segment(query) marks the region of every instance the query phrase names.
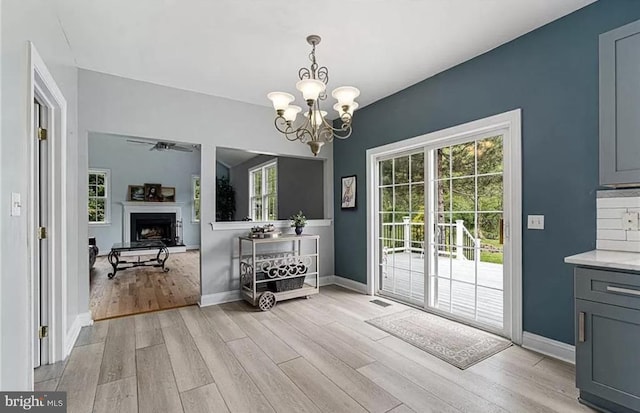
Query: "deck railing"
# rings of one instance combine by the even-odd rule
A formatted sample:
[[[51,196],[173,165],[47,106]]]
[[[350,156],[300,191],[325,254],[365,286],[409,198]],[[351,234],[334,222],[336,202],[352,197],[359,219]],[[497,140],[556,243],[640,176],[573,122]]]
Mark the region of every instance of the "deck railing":
[[[480,244],[480,238],[476,239],[465,226],[463,220],[456,220],[455,223],[438,223],[436,234],[436,248],[439,255],[445,255],[452,256],[457,259],[475,260],[479,254]],[[425,227],[423,222],[411,222],[409,217],[404,217],[402,223],[382,223],[382,239],[384,249],[388,252],[416,252],[424,254],[424,241]]]

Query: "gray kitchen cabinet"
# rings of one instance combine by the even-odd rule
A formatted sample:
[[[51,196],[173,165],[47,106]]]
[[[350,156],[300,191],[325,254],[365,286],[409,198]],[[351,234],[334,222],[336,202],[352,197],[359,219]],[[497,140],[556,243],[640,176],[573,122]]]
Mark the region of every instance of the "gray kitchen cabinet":
[[[640,186],[640,20],[600,35],[599,46],[599,92],[600,180],[600,184],[606,186]]]
[[[577,267],[575,271],[576,321],[576,385],[580,391],[580,401],[586,404],[606,412],[625,413],[640,412],[640,274]]]

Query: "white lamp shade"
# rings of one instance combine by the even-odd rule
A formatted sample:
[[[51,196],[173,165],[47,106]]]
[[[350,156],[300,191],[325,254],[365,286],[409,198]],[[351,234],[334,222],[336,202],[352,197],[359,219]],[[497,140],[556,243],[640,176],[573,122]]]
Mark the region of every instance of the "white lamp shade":
[[[317,100],[320,94],[325,91],[326,85],[322,81],[315,79],[304,79],[296,83],[296,87],[303,95],[304,101],[313,100],[313,101]]]
[[[299,106],[293,105],[289,105],[284,111],[283,117],[284,117],[286,121],[290,122],[294,122],[296,118],[298,113],[301,112],[301,108]]]
[[[354,99],[360,95],[360,91],[357,88],[349,86],[343,86],[333,90],[332,95],[338,102],[340,106],[348,105],[349,107],[353,103]]]
[[[322,125],[323,119],[327,114],[327,112],[325,111],[314,110],[311,119],[311,124],[314,126]],[[309,117],[309,112],[306,112],[304,116]]]
[[[276,110],[286,110],[289,105],[295,99],[293,95],[283,92],[271,92],[266,96],[271,100],[273,105]]]
[[[348,106],[347,113],[351,116],[353,116],[353,111],[359,107],[358,103],[354,101],[349,107]],[[340,103],[336,103],[333,107],[338,113],[340,117],[342,117],[344,113],[343,109]]]

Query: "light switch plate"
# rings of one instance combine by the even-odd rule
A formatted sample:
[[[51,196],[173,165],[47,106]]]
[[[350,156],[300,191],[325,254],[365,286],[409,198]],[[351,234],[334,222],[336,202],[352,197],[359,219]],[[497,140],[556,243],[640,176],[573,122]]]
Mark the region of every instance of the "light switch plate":
[[[639,230],[639,212],[631,212],[629,213],[624,213],[622,217],[622,230],[628,230],[635,231]]]
[[[21,194],[19,193],[12,193],[11,196],[11,216],[20,216],[21,214]]]
[[[544,228],[544,215],[528,215],[527,227],[528,229],[537,230],[543,230]]]

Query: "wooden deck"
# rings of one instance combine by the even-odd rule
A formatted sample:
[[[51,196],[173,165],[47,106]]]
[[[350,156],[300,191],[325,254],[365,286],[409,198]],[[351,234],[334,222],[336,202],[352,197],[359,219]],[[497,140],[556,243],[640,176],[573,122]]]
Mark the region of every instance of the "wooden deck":
[[[477,282],[477,312],[476,308],[476,289],[474,285],[476,274],[474,261],[460,260],[447,257],[439,257],[437,271],[438,276],[433,278],[437,286],[437,308],[444,311],[473,320],[498,327],[503,327],[503,266],[499,264],[480,262],[478,266]],[[424,260],[420,253],[414,253],[397,252],[388,254],[386,264],[383,268],[382,290],[415,300],[419,302],[424,302]],[[453,291],[453,300],[449,299]]]

